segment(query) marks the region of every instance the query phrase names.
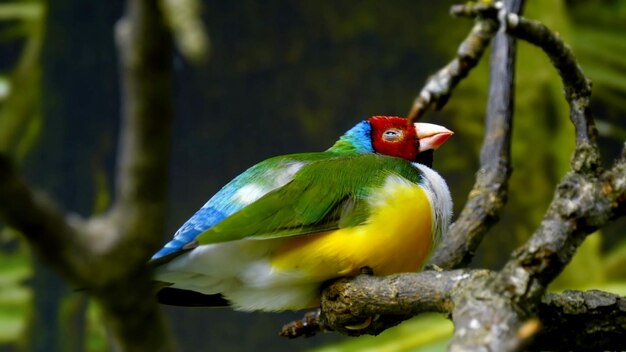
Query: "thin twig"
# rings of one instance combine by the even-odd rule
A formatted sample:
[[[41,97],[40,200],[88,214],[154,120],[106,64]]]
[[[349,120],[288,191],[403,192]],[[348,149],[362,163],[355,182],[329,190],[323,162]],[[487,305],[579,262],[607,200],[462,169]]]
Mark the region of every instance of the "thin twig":
[[[315,311],[308,312],[304,315],[302,319],[296,320],[284,325],[280,332],[279,331],[279,336],[286,337],[291,339],[301,337],[311,337],[324,330],[323,326],[320,323],[320,309],[313,310]]]
[[[478,19],[468,35],[458,48],[456,57],[447,65],[429,78],[419,94],[415,99],[411,108],[407,116],[410,122],[415,122],[433,106],[436,111],[444,107],[457,84],[461,81],[478,62],[489,44],[490,40],[497,30],[498,26],[497,21],[490,19]]]

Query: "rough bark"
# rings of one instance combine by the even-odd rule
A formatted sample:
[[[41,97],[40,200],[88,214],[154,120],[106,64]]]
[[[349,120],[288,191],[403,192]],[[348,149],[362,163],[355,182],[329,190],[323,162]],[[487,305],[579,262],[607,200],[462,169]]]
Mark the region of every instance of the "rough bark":
[[[561,294],[548,294],[544,296],[538,310],[538,316],[544,328],[536,335],[533,345],[538,346],[545,350],[577,350],[583,346],[588,350],[620,350],[624,348],[624,338],[626,334],[626,298],[596,290],[591,290],[586,292],[574,291],[566,291]],[[584,333],[573,334],[572,331]]]
[[[314,324],[316,331],[308,330],[310,336],[321,329],[334,330],[352,336],[367,334],[375,335],[417,314],[428,312],[438,312],[455,319],[456,334],[469,335],[471,330],[480,329],[479,316],[467,316],[468,320],[464,327],[458,327],[456,314],[463,314],[463,307],[477,305],[482,307],[481,314],[489,314],[490,319],[505,314],[479,301],[483,299],[493,300],[483,289],[496,280],[498,272],[484,270],[458,269],[450,271],[430,271],[414,274],[403,274],[381,277],[363,275],[353,279],[341,279],[324,291],[323,302],[325,314],[320,316],[310,315],[307,320],[309,325]],[[626,329],[626,298],[601,291],[567,291],[561,294],[547,293],[537,304],[537,316],[526,319],[514,332],[516,337],[505,341],[499,348],[524,347],[534,350],[575,350],[583,347],[595,350],[620,349]],[[288,324],[283,331],[282,336],[293,337],[298,336],[298,328]],[[459,350],[474,350],[482,346],[463,345],[452,348]],[[369,320],[369,325],[360,329],[353,329]],[[499,326],[506,332],[509,327]],[[513,347],[511,341],[517,342]]]

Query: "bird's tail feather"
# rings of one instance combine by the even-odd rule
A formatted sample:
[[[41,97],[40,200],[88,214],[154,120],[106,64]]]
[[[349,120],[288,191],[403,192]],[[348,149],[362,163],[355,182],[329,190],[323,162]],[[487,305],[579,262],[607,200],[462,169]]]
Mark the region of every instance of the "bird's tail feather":
[[[231,304],[220,294],[213,294],[209,295],[200,293],[193,291],[168,287],[164,287],[157,292],[157,299],[160,304],[168,305],[190,307],[225,307]]]

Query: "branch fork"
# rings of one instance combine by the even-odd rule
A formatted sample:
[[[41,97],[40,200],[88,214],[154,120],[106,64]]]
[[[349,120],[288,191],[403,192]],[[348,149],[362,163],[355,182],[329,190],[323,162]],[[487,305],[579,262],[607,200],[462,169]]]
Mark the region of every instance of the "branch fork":
[[[387,277],[359,276],[355,278],[339,280],[323,290],[319,323],[321,329],[338,331],[348,335],[376,334],[414,315],[424,312],[440,312],[452,318],[456,331],[449,347],[450,351],[484,350],[503,351],[518,351],[525,348],[540,349],[555,348],[554,341],[569,341],[555,347],[559,349],[576,349],[583,339],[586,347],[593,349],[614,349],[616,344],[614,337],[626,335],[626,307],[623,303],[626,298],[601,291],[546,293],[546,287],[563,270],[587,235],[626,212],[626,145],[623,154],[608,170],[602,170],[596,130],[589,106],[592,85],[578,65],[569,47],[553,32],[539,22],[526,19],[516,14],[522,3],[509,1],[505,7],[503,3],[470,3],[453,7],[451,13],[456,16],[476,18],[476,24],[460,47],[456,58],[429,79],[415,101],[408,115],[411,120],[419,119],[430,108],[440,109],[444,106],[458,82],[473,68],[484,52],[492,37],[496,36],[494,50],[503,49],[508,55],[493,55],[491,88],[480,170],[475,185],[459,218],[452,226],[449,236],[432,257],[431,262],[450,271],[394,275]],[[562,79],[565,97],[570,107],[570,118],[575,128],[576,147],[571,160],[571,169],[558,185],[552,202],[541,224],[525,245],[515,251],[506,265],[499,271],[456,269],[468,263],[484,234],[495,220],[506,201],[508,178],[510,174],[510,139],[512,120],[512,89],[507,87],[513,80],[511,76],[503,78],[506,87],[498,87],[497,69],[512,72],[512,37],[525,40],[541,48],[550,59]],[[595,325],[596,330],[574,324],[583,316],[592,319],[608,309],[610,317],[606,323]],[[359,331],[345,328],[368,317],[379,317],[371,324]],[[574,301],[584,303],[580,310],[573,308]],[[504,90],[504,98],[496,95]],[[498,56],[506,59],[497,62]]]

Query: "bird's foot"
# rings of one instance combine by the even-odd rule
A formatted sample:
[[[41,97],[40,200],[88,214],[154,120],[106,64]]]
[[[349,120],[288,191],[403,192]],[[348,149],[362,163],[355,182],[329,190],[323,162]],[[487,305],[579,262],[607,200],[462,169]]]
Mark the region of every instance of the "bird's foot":
[[[429,264],[424,267],[424,271],[427,271],[432,270],[438,272],[443,272],[444,270],[444,269],[435,264]]]
[[[365,275],[373,276],[374,274],[374,272],[372,268],[368,266],[364,266],[359,269],[360,274]]]
[[[374,321],[378,320],[379,316],[380,315],[375,315],[377,316],[371,316],[361,323],[353,325],[345,326],[346,329],[351,330],[361,330],[369,327]]]

